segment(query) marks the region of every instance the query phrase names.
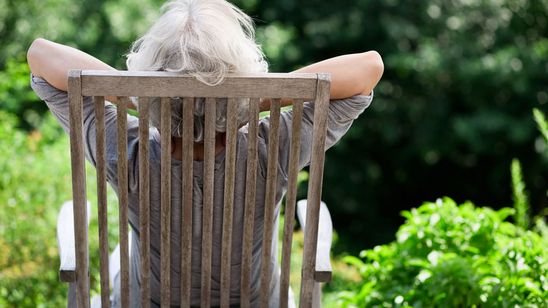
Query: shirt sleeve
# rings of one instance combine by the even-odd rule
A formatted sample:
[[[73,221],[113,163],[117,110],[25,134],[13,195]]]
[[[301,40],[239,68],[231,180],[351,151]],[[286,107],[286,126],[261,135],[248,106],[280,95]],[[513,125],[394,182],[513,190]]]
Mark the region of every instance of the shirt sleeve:
[[[359,95],[344,99],[331,101],[329,105],[328,114],[327,130],[325,151],[336,144],[349,129],[355,119],[371,104],[373,97],[373,93],[370,95]],[[301,134],[299,158],[298,166],[300,170],[310,163],[313,139],[313,125],[314,103],[306,102],[303,108],[303,117],[301,129]],[[287,178],[289,163],[290,144],[292,132],[291,124],[293,116],[292,110],[281,112],[280,125],[278,164],[278,169],[283,176]],[[270,127],[270,118],[266,117],[259,122],[259,137],[268,142]]]
[[[68,93],[54,87],[42,78],[31,75],[31,87],[40,99],[44,101],[66,133],[70,133],[69,114],[69,106]],[[117,153],[117,130],[116,107],[109,103],[105,103],[105,131],[106,141],[105,148],[107,164],[107,180],[117,187],[117,175],[116,171]],[[94,104],[91,97],[84,97],[83,102],[83,128],[85,155],[87,160],[94,166],[96,166],[96,121]],[[128,115],[127,118],[128,143],[128,168],[131,175],[135,169],[133,167],[136,160],[138,137],[138,118]],[[134,176],[130,176],[130,185],[131,183]]]

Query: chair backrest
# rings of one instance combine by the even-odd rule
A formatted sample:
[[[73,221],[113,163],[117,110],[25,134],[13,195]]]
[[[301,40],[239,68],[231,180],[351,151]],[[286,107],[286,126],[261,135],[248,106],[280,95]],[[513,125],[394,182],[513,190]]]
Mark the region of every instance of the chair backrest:
[[[284,74],[230,75],[218,86],[208,86],[191,76],[164,72],[88,71],[72,70],[69,75],[70,136],[76,253],[76,286],[78,307],[89,307],[88,231],[87,224],[83,128],[83,96],[94,96],[96,119],[96,157],[98,196],[101,295],[103,307],[108,307],[109,299],[105,145],[105,96],[117,96],[118,188],[120,228],[121,282],[122,306],[129,307],[128,200],[127,119],[128,97],[137,97],[139,104],[139,223],[141,290],[141,305],[148,308],[150,302],[150,276],[149,139],[149,97],[161,97],[161,132],[170,132],[170,97],[181,97],[183,102],[182,204],[171,204],[171,135],[161,133],[161,302],[163,307],[170,304],[170,226],[172,205],[180,207],[182,215],[181,238],[181,306],[190,307],[193,166],[193,120],[194,98],[205,98],[204,177],[203,190],[201,306],[210,306],[213,206],[215,143],[215,98],[228,98],[227,113],[223,223],[222,228],[221,277],[221,306],[229,306],[231,246],[235,168],[237,120],[236,98],[249,98],[249,139],[246,181],[241,281],[241,306],[249,306],[254,207],[257,167],[257,141],[260,98],[271,98],[270,121],[270,134],[268,138],[268,155],[263,238],[260,305],[267,306],[269,294],[270,271],[268,267],[274,220],[280,108],[280,99],[293,99],[293,116],[285,215],[285,224],[283,241],[280,304],[286,306],[289,281],[289,264],[295,209],[297,176],[303,100],[315,102],[312,150],[308,191],[308,200],[303,261],[300,306],[310,308],[315,277],[315,264],[329,96],[329,76],[324,74]]]

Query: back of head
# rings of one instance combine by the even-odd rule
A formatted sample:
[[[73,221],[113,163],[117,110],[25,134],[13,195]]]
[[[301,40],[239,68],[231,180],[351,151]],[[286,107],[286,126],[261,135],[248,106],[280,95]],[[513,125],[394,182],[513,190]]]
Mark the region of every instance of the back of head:
[[[260,47],[255,41],[253,23],[250,17],[245,14],[241,10],[225,0],[174,0],[165,4],[162,8],[162,14],[145,35],[134,43],[127,57],[127,70],[160,71],[180,72],[194,75],[199,80],[210,85],[220,84],[228,73],[256,73],[267,72],[268,67]],[[195,109],[195,141],[201,141],[203,136],[203,127],[199,127],[203,120],[199,119],[203,105],[203,100],[199,100]],[[181,136],[180,128],[181,114],[177,114],[181,108],[172,105],[172,135]],[[218,104],[218,112],[217,131],[223,131],[225,121],[224,116],[227,102]],[[153,99],[151,107],[151,124],[159,128],[159,107],[154,104],[159,104],[159,100]],[[240,122],[245,121],[247,104],[242,101],[239,105]]]

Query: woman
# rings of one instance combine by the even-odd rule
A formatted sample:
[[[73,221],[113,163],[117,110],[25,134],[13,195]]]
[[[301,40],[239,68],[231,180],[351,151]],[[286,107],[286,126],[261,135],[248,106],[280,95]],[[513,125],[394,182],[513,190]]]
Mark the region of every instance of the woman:
[[[176,71],[192,74],[207,84],[219,84],[227,73],[244,73],[267,72],[267,65],[260,48],[254,41],[254,32],[251,19],[235,6],[223,0],[174,0],[163,6],[163,14],[143,37],[135,42],[127,58],[128,70]],[[363,53],[340,56],[304,67],[296,71],[304,73],[326,72],[331,74],[331,100],[328,117],[328,136],[326,149],[336,143],[346,132],[352,123],[369,105],[372,99],[372,91],[382,75],[383,63],[378,53],[372,51]],[[32,73],[31,84],[38,96],[45,101],[64,129],[68,132],[67,72],[72,69],[114,70],[110,66],[91,56],[75,49],[43,39],[36,39],[28,49],[28,62]],[[129,218],[133,233],[130,281],[132,307],[138,304],[139,275],[138,208],[138,191],[137,178],[138,118],[128,115],[128,154],[130,179],[129,188]],[[150,129],[151,183],[151,303],[154,307],[160,303],[159,218],[160,141],[158,129]],[[251,277],[253,306],[257,306],[259,294],[259,272],[261,248],[266,161],[266,142],[269,131],[269,118],[263,118],[259,125],[259,167]],[[223,112],[227,102],[218,101],[219,115],[217,121],[215,185],[213,247],[221,247],[223,174],[225,141]],[[243,213],[244,204],[244,188],[236,184],[234,206],[234,223],[230,304],[239,304],[239,280],[242,240]],[[203,138],[203,100],[196,103],[194,133],[195,137],[194,168],[193,221],[201,222]],[[289,150],[291,111],[285,111],[281,115],[278,177],[275,214],[287,185],[287,165]],[[107,167],[107,179],[117,191],[116,158],[116,138],[108,138],[116,132],[116,111],[112,105],[106,104],[107,157],[112,157]],[[201,229],[193,230],[191,302],[198,307],[200,298],[200,271]],[[84,98],[86,158],[95,165],[95,120],[91,98]],[[306,102],[304,109],[302,142],[299,165],[301,169],[308,164],[312,134],[310,129],[314,105]],[[172,106],[172,166],[180,166],[181,154],[180,112],[176,102]],[[247,129],[238,130],[236,182],[245,176],[247,140]],[[180,238],[178,223],[181,217],[175,206],[172,213],[172,260],[179,260]],[[177,203],[181,197],[181,167],[172,170],[172,202]],[[179,275],[177,266],[172,264],[172,305],[178,305]],[[278,307],[278,272],[274,269],[270,286],[272,307]],[[212,271],[212,306],[219,304],[219,273]],[[220,266],[220,249],[213,251],[212,268]],[[119,305],[119,283],[114,284],[113,307]],[[158,128],[158,108],[152,107],[151,124]],[[239,106],[240,124],[245,125],[246,103]],[[267,110],[270,102],[264,101],[260,109]],[[106,98],[112,102],[116,98]]]

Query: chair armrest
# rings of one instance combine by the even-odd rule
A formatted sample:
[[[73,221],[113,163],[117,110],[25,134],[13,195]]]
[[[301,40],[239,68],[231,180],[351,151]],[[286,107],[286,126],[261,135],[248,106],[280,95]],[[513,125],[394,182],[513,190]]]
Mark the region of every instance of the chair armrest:
[[[60,262],[59,277],[62,282],[74,282],[76,277],[76,268],[75,245],[74,226],[73,205],[73,201],[67,201],[62,206],[57,219],[57,238],[59,250]],[[90,203],[87,202],[87,224],[89,227],[90,215]]]
[[[330,260],[330,253],[333,234],[333,227],[329,211],[325,203],[322,200],[320,207],[318,238],[316,256],[316,262],[314,278],[316,282],[327,282],[331,281],[332,275],[332,268]],[[307,200],[301,200],[297,202],[297,215],[304,232],[306,224],[306,220]]]

